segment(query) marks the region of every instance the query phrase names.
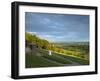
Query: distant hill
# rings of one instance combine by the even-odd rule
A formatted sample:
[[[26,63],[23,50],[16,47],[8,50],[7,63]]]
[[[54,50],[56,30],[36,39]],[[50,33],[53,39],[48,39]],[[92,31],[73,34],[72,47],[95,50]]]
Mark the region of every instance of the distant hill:
[[[51,44],[60,45],[89,45],[89,42],[55,42]]]

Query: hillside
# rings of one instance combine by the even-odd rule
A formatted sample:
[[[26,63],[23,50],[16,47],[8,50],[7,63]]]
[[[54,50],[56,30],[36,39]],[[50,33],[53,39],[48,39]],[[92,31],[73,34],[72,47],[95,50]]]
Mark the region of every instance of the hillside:
[[[32,35],[26,32],[25,34],[26,46],[27,47],[32,48],[33,44],[34,45],[39,48],[47,50],[52,50],[50,51],[56,52],[60,54],[67,55],[71,55],[86,59],[89,59],[89,43],[87,42],[74,42],[70,43],[72,42],[68,43],[51,43],[48,41],[44,39],[42,39],[35,35]],[[31,43],[31,47],[30,45]]]
[[[72,66],[83,65],[87,65],[90,63],[88,61],[80,58],[69,56],[63,55],[56,53],[52,52],[52,55],[49,55],[48,51],[43,49],[35,48],[34,51],[33,49],[31,53],[27,53],[26,56],[26,68],[30,68],[41,67],[49,67],[64,66]]]
[[[48,41],[44,39],[42,39],[35,35],[30,34],[26,32],[25,34],[26,48],[26,49],[28,48],[29,49],[25,56],[26,60],[25,59],[26,66],[25,64],[26,68],[44,67],[48,67],[63,66],[70,66],[85,65],[89,65],[89,43],[87,42],[67,43],[51,43]],[[49,51],[51,51],[51,54],[49,54]]]

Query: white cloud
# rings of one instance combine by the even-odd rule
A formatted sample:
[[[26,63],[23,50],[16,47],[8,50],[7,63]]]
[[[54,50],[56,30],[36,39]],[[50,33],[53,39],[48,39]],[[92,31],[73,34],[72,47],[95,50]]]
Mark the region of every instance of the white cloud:
[[[34,35],[32,34],[37,34],[37,32],[28,32],[27,30],[28,33]]]

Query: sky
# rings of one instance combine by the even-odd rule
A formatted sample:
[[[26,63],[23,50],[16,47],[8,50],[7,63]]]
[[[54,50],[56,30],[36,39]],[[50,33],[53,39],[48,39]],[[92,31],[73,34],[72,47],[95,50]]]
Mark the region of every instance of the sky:
[[[25,12],[25,31],[31,34],[35,34],[36,35],[42,39],[45,39],[49,41],[50,42],[84,42],[89,41],[89,16],[87,15],[80,15],[66,14],[62,14],[46,13],[39,13],[29,12]]]

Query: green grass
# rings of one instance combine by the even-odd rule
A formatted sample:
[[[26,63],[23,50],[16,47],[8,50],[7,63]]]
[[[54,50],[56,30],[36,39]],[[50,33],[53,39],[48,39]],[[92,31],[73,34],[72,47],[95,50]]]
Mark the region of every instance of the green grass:
[[[55,61],[59,63],[66,64],[70,64],[72,63],[64,59],[57,57],[57,55],[51,55],[53,56],[45,55],[47,56],[43,56],[43,57],[48,59],[51,60]]]
[[[35,67],[55,67],[55,66],[63,66],[63,64],[71,64],[69,61],[65,60],[58,57],[57,57],[57,54],[54,54],[50,56],[50,55],[48,55],[48,52],[44,50],[39,50],[37,53],[40,53],[41,54],[41,56],[37,56],[35,51],[35,54],[26,54],[25,57],[26,60],[25,60],[26,62],[25,63],[26,64],[26,68],[35,68]],[[57,62],[57,63],[54,63],[54,62]],[[44,58],[46,58],[45,60]],[[48,59],[47,61],[46,59]],[[50,59],[51,61],[49,61]],[[58,63],[61,63],[61,64]],[[55,61],[53,62],[53,61]],[[61,64],[62,64],[62,65]]]
[[[87,60],[82,59],[77,57],[67,56],[69,55],[63,55],[52,52],[52,55],[50,55],[49,56],[48,51],[41,49],[36,49],[32,51],[35,53],[30,54],[26,54],[25,57],[25,67],[28,68],[35,68],[39,67],[37,68],[42,67],[51,67],[62,66],[66,66],[68,64],[72,64],[69,60],[73,61],[74,62],[79,63],[81,65],[89,65],[89,61]],[[40,54],[40,56],[37,55]]]
[[[69,62],[69,61],[62,58],[59,58],[62,56],[58,57],[58,54],[52,52],[52,55],[48,55],[48,52],[44,50],[40,50],[40,52],[44,58],[48,58],[47,59],[55,61],[59,63],[66,64],[71,64],[71,62]]]
[[[89,61],[87,60],[85,60],[81,58],[70,56],[64,55],[60,55],[63,57],[67,59],[69,59],[82,65],[89,65]]]
[[[54,63],[51,62],[46,60],[41,57],[34,55],[30,54],[26,54],[26,60],[25,65],[26,63],[26,68],[30,68],[41,67],[46,67],[59,66],[58,64]]]

